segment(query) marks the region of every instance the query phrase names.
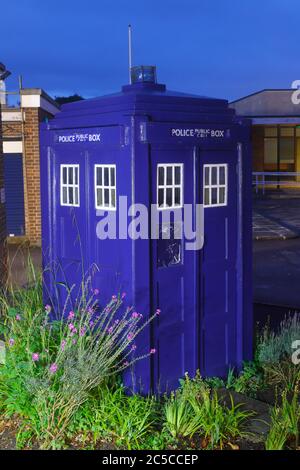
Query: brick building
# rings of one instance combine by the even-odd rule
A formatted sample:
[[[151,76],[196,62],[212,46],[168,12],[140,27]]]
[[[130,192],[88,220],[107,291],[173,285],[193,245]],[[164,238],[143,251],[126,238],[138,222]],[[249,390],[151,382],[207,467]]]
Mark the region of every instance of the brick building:
[[[2,123],[3,145],[7,224],[7,236],[12,237],[21,236],[27,238],[32,245],[41,245],[41,218],[40,195],[40,174],[39,127],[40,122],[52,117],[59,111],[59,105],[41,89],[31,89],[21,89],[20,94],[20,107],[14,107],[2,106]]]

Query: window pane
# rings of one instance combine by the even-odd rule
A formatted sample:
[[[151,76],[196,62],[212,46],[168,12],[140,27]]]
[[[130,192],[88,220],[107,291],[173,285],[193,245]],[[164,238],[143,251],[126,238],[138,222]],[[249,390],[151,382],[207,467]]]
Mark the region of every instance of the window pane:
[[[75,167],[75,184],[78,185],[78,167]]]
[[[109,186],[109,168],[105,167],[104,170],[104,186]]]
[[[159,170],[158,177],[158,183],[160,186],[164,185],[164,167],[159,167],[158,172]]]
[[[116,206],[116,193],[115,189],[112,189],[111,192],[111,205],[114,209]]]
[[[176,185],[180,185],[181,183],[181,167],[177,166],[175,168],[175,183]]]
[[[110,171],[111,182],[111,186],[115,186],[115,168],[111,168]]]
[[[69,178],[68,182],[69,184],[73,184],[73,167],[69,167],[68,171],[69,175]]]
[[[71,187],[68,188],[69,200],[69,204],[74,204],[73,193],[73,188]]]
[[[218,192],[217,188],[212,188],[211,193],[211,204],[216,204],[218,203],[217,196]]]
[[[217,183],[217,166],[216,168],[215,166],[211,168],[211,183],[212,185],[216,185]]]
[[[265,137],[277,137],[277,127],[265,127]]]
[[[175,205],[180,206],[181,204],[180,195],[181,191],[180,188],[175,188]]]
[[[173,167],[167,167],[167,185],[172,185],[173,177],[172,178],[173,172]]]
[[[264,162],[265,164],[275,166],[274,170],[275,168],[276,170],[277,162],[277,139],[265,139],[264,142]]]
[[[79,198],[78,189],[76,186],[75,191],[75,202],[74,200],[75,205],[78,205],[79,201]]]
[[[68,203],[67,194],[67,188],[65,187],[63,187],[62,198],[62,202],[63,204],[67,204]]]
[[[164,189],[159,189],[158,192],[158,206],[161,207],[163,206],[164,202]]]
[[[98,166],[97,171],[97,185],[100,186],[102,185],[102,168],[99,168]]]
[[[225,188],[220,188],[219,191],[219,204],[224,204],[225,202]]]
[[[300,127],[296,127],[296,136],[299,137],[300,137]]]
[[[172,188],[167,188],[166,193],[166,204],[168,207],[172,206]]]
[[[289,163],[294,163],[294,139],[292,138],[282,138],[284,139],[280,139],[280,163],[286,164]]]
[[[219,168],[219,183],[220,185],[225,184],[225,167],[223,166]]]
[[[294,128],[292,127],[281,127],[280,130],[280,135],[282,136],[293,137],[294,135]]]
[[[210,190],[207,187],[205,190],[204,204],[207,205],[209,205],[210,204],[209,193]]]
[[[209,185],[209,181],[210,169],[209,167],[205,167],[205,185],[207,186]]]
[[[63,175],[62,182],[63,184],[67,184],[67,168],[65,167],[63,167]]]
[[[109,206],[109,189],[105,189],[104,192],[104,205],[105,207]]]
[[[101,189],[97,189],[97,205],[98,207],[102,207],[103,205],[103,190]]]

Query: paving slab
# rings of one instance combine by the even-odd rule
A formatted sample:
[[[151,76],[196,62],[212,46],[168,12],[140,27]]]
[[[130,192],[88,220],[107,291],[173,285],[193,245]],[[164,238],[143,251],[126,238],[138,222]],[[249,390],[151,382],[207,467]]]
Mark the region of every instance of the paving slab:
[[[248,397],[244,395],[228,389],[223,388],[218,390],[218,395],[222,401],[223,400],[226,405],[230,407],[231,403],[230,396],[232,396],[235,405],[240,404],[240,409],[244,411],[254,412],[253,416],[249,418],[246,428],[246,432],[250,434],[247,437],[251,442],[256,443],[265,442],[267,436],[269,431],[271,422],[270,413],[271,408],[268,404],[258,400]]]

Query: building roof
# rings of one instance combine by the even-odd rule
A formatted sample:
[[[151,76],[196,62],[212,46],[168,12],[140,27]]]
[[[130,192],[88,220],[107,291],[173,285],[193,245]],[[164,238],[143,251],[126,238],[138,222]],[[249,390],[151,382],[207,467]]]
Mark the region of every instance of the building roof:
[[[266,89],[259,91],[238,99],[230,103],[230,107],[234,109],[238,115],[253,118],[283,118],[283,119],[300,117],[300,89]]]

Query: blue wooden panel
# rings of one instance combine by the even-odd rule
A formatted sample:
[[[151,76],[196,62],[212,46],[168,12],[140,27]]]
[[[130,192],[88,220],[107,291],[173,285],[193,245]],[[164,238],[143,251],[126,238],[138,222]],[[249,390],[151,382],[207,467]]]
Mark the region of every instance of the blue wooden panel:
[[[22,154],[5,154],[4,157],[5,192],[6,196],[6,206],[7,228],[7,233],[8,235],[12,234],[16,236],[24,234],[24,192],[23,177]]]

